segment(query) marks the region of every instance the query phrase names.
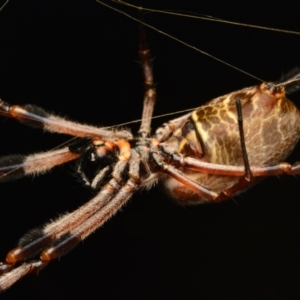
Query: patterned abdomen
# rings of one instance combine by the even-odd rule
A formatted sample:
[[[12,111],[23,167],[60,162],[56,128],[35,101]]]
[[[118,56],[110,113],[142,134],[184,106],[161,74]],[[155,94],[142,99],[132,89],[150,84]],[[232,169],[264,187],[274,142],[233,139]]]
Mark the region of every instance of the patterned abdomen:
[[[190,156],[211,163],[233,166],[243,166],[244,162],[241,147],[240,134],[237,119],[236,99],[240,100],[242,108],[243,126],[246,148],[250,166],[269,166],[274,165],[284,160],[291,153],[298,141],[300,132],[300,112],[292,102],[285,97],[284,87],[277,87],[272,84],[264,83],[259,86],[246,88],[215,99],[200,107],[191,114],[190,120],[174,133],[170,140],[173,145],[178,145],[176,151],[186,156]],[[192,171],[184,171],[189,177],[208,189],[217,192],[224,191],[239,181],[240,177],[210,175]],[[168,178],[165,183],[170,194],[185,204],[196,204],[207,201],[177,182],[176,180]]]

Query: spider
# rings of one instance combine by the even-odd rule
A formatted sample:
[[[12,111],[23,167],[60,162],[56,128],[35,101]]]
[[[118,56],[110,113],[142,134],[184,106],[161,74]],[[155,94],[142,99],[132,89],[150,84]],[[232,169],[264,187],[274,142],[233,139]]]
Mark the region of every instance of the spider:
[[[133,136],[129,130],[110,130],[73,122],[46,112],[42,109],[33,105],[19,106],[11,105],[0,99],[0,114],[6,117],[14,118],[27,125],[41,128],[46,131],[76,136],[78,140],[67,146],[57,149],[27,156],[9,156],[0,158],[0,168],[1,182],[25,176],[43,173],[61,164],[78,159],[78,172],[85,184],[98,191],[96,196],[76,210],[63,216],[39,229],[35,229],[26,234],[19,242],[18,247],[10,251],[1,265],[0,289],[5,290],[18,280],[27,274],[41,270],[52,260],[64,254],[102,225],[120,209],[138,189],[151,185],[158,180],[163,180],[169,193],[183,204],[198,204],[208,202],[219,202],[227,199],[255,183],[258,177],[282,174],[300,174],[300,164],[280,163],[291,153],[300,136],[300,112],[296,107],[285,95],[285,85],[291,90],[300,88],[293,80],[299,77],[299,73],[291,75],[284,84],[264,83],[216,98],[192,112],[164,124],[156,130],[154,136],[150,135],[151,122],[156,96],[149,51],[142,33],[139,53],[145,81],[145,93],[141,125],[137,135]]]
[[[114,132],[88,127],[92,130],[87,134],[86,132],[82,135],[88,139],[83,138],[63,150],[56,150],[47,154],[55,154],[64,161],[73,159],[80,157],[79,160],[84,158],[88,166],[93,166],[95,161],[97,167],[107,172],[107,174],[99,174],[100,177],[90,176],[84,162],[80,166],[79,171],[84,181],[88,184],[97,189],[102,189],[100,193],[107,193],[107,181],[113,180],[110,173],[114,170],[109,169],[112,165],[116,168],[121,165],[125,166],[126,172],[119,174],[120,185],[124,185],[120,190],[125,190],[127,186],[131,184],[132,189],[136,189],[138,185],[149,184],[155,179],[155,176],[159,176],[170,171],[161,169],[164,167],[170,166],[174,172],[178,174],[182,175],[180,170],[187,167],[182,168],[180,160],[178,162],[173,147],[171,154],[168,148],[169,144],[176,135],[176,134],[171,135],[164,139],[159,139],[157,134],[154,138],[159,142],[158,145],[150,143],[151,140],[147,138],[147,131],[141,130],[140,134],[137,138],[133,138],[129,132],[123,131]],[[132,155],[139,153],[143,158],[140,163],[142,170],[135,174],[139,182],[132,182],[132,178],[127,177],[129,165],[133,168],[134,159],[129,163],[128,151],[125,148],[130,144]],[[244,173],[244,158],[242,158],[234,172],[240,172],[239,177]],[[178,130],[184,129],[187,133],[194,130],[192,123],[186,123],[183,127],[178,125]],[[181,122],[185,123],[189,119],[189,115],[182,118],[177,119],[172,123]],[[157,156],[152,156],[152,154],[163,156],[163,162],[168,164],[163,166]],[[78,135],[78,125],[71,124],[74,129],[74,135]],[[167,132],[168,126],[160,130],[162,134]],[[210,166],[220,172],[221,166]],[[246,144],[246,150],[248,157],[251,150]],[[35,234],[40,235],[37,231],[26,238],[35,237]],[[10,159],[17,161],[16,158],[11,157],[2,161],[6,162]],[[43,125],[48,121],[45,119],[37,125]],[[103,138],[105,134],[112,135],[112,138]],[[184,145],[189,145],[195,140],[193,137],[190,141]],[[240,137],[240,130],[236,127],[237,136]],[[191,154],[193,149],[184,149],[184,150]],[[64,127],[64,119],[58,127]],[[154,179],[152,177],[147,175],[154,172]],[[229,170],[225,168],[225,174],[229,174]],[[252,175],[255,176],[255,167],[252,171]],[[235,103],[232,110],[236,112]],[[243,102],[243,98],[235,97]],[[192,160],[197,166],[198,161]],[[189,199],[193,202],[194,195]],[[32,112],[39,113],[34,108]],[[147,123],[147,117],[142,120]],[[147,164],[150,168],[150,172],[147,169]],[[237,138],[237,144],[241,141]],[[172,168],[176,165],[176,171]],[[25,122],[30,123],[26,118]],[[165,142],[168,145],[161,145]],[[55,160],[51,162],[55,165]],[[14,175],[12,172],[8,175]],[[104,153],[105,157],[101,158]],[[2,107],[6,107],[3,103]],[[147,151],[148,147],[151,151]],[[32,155],[31,159],[35,159]],[[24,171],[24,168],[19,170]],[[187,136],[183,134],[184,138]],[[250,166],[252,166],[251,159]],[[90,139],[94,135],[94,138]],[[237,175],[237,173],[231,175]],[[224,198],[228,196],[226,194]]]

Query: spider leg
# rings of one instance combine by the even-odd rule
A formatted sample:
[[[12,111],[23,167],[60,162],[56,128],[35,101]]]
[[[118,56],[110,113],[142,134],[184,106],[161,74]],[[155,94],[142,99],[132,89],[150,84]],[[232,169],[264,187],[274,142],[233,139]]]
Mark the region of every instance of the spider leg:
[[[244,176],[245,182],[251,182],[252,178],[248,156],[245,142],[245,138],[243,126],[243,120],[241,103],[240,99],[236,99],[236,104],[238,120],[239,133],[241,146],[242,153],[244,164],[245,172]]]
[[[144,30],[142,24],[140,27],[140,45],[139,54],[144,77],[144,84],[145,88],[144,97],[142,117],[140,128],[138,132],[139,136],[144,138],[149,137],[151,129],[151,121],[156,101],[156,90],[154,82],[153,71],[151,60],[151,55],[150,50],[147,45]],[[183,125],[190,115],[190,113],[175,119],[164,124],[156,130],[154,138],[160,142],[165,141],[170,135],[170,134]]]
[[[93,214],[102,208],[112,197],[119,189],[122,179],[121,177],[128,163],[120,160],[116,165],[112,174],[112,178],[97,195],[88,202],[73,212],[64,215],[55,221],[45,225],[43,229],[35,229],[26,234],[19,242],[19,246],[16,248],[10,251],[6,260],[12,265],[20,261],[28,259],[31,256],[45,248],[50,241],[57,240],[90,217]]]
[[[99,193],[98,195],[72,213],[67,214],[55,221],[45,226],[42,230],[36,229],[25,235],[20,241],[18,247],[10,251],[6,258],[6,263],[0,264],[0,291],[6,289],[19,279],[29,273],[38,271],[47,265],[49,261],[64,254],[71,249],[78,243],[99,227],[114,214],[127,201],[139,185],[130,177],[126,184],[122,188],[121,186],[128,162],[120,160],[116,164],[110,180]],[[139,177],[139,171],[135,164],[131,163],[129,174],[135,178]],[[27,261],[30,257],[34,257],[40,253],[40,260]],[[14,268],[15,263],[26,261],[21,266]]]
[[[66,248],[72,248],[81,241],[83,240],[101,226],[121,208],[129,199],[132,195],[137,189],[138,185],[133,179],[129,179],[127,182],[119,191],[104,207],[94,214],[83,223],[79,226],[70,231],[67,237],[62,239],[59,243],[47,249],[42,252],[40,257],[42,261],[49,261],[58,257],[65,253],[68,249]]]
[[[140,128],[138,132],[139,136],[145,138],[149,136],[151,129],[151,121],[156,100],[156,91],[154,83],[152,66],[151,59],[151,54],[146,42],[146,38],[144,30],[142,25],[140,25],[140,42],[139,55],[141,62],[144,78],[144,86],[145,90],[144,95],[144,99],[142,117]]]
[[[0,115],[8,117],[14,118],[27,125],[35,127],[40,127],[46,131],[51,132],[66,134],[79,137],[90,137],[102,139],[106,141],[114,141],[121,138],[128,139],[132,139],[131,133],[125,130],[115,131],[107,130],[93,126],[81,124],[53,115],[38,107],[33,105],[27,105],[23,106],[11,105],[5,102],[0,99]]]
[[[236,177],[240,177],[245,174],[245,170],[244,166],[235,166],[215,164],[202,161],[196,159],[191,157],[185,157],[178,154],[174,154],[170,156],[172,161],[179,167],[182,167],[188,170],[199,171],[199,172],[214,175],[220,175]],[[282,162],[276,165],[263,167],[257,166],[250,166],[251,173],[253,177],[260,177],[282,175],[295,175],[300,174],[300,162],[297,162],[291,165],[291,164],[286,162]]]
[[[238,125],[239,131],[240,141],[244,166],[244,175],[234,184],[230,187],[223,191],[222,194],[225,195],[226,200],[226,196],[230,197],[234,195],[235,193],[244,189],[249,186],[252,181],[253,181],[253,177],[251,172],[250,167],[247,151],[245,142],[245,138],[243,126],[243,120],[241,103],[240,99],[236,99],[235,104],[236,104]]]
[[[29,263],[25,263],[18,267],[12,270],[5,274],[0,276],[0,292],[5,290],[12,286],[14,283],[37,268],[40,270],[48,264],[40,261],[33,261]],[[2,269],[2,265],[0,265],[0,272]]]
[[[244,188],[250,184],[250,182],[244,180],[245,171],[243,166],[239,168],[242,178],[235,184],[224,190],[220,192],[215,192],[203,186],[202,185],[186,176],[187,175],[174,166],[165,162],[163,157],[156,153],[155,152],[152,156],[154,160],[161,170],[164,173],[170,176],[175,179],[183,185],[198,194],[205,199],[210,200],[215,202],[219,202],[227,199],[231,197],[235,192],[240,190],[241,187],[245,187]],[[215,169],[213,170],[218,171],[216,166],[220,165],[209,164]],[[210,174],[212,172],[206,172]],[[221,170],[224,171],[224,169]]]
[[[4,290],[8,288],[17,281],[26,275],[40,270],[46,266],[50,261],[64,254],[89,235],[98,228],[118,211],[129,199],[136,190],[138,186],[131,178],[112,199],[109,203],[79,226],[60,239],[56,244],[44,250],[41,254],[39,260],[34,260],[23,263],[22,265],[0,276],[0,291]]]
[[[17,179],[24,176],[38,174],[48,171],[54,167],[58,165],[66,163],[79,157],[79,154],[71,152],[67,146],[63,148],[59,149],[31,155],[27,156],[17,155],[13,155],[5,156],[0,158],[0,182],[8,181]]]
[[[178,118],[172,120],[166,123],[165,123],[156,130],[154,137],[157,141],[162,142],[164,142],[172,133],[183,125],[187,120],[189,118],[191,114],[187,114]]]

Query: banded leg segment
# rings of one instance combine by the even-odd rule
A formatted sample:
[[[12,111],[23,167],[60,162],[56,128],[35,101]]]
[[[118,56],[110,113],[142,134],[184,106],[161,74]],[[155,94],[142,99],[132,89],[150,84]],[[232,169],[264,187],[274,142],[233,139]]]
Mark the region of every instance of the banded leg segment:
[[[139,131],[139,135],[144,138],[149,137],[151,129],[151,124],[153,112],[156,100],[156,90],[154,85],[153,70],[151,60],[151,54],[146,42],[146,38],[142,24],[140,27],[140,45],[139,54],[144,77],[144,85],[145,89],[143,106],[142,119]]]
[[[143,26],[141,24],[140,29],[140,40],[139,55],[144,78],[144,85],[145,89],[143,106],[142,119],[139,131],[138,130],[139,136],[144,138],[149,137],[151,129],[151,124],[154,108],[156,101],[156,90],[154,82],[153,69],[151,59],[151,53],[147,45],[146,38]],[[154,138],[161,142],[168,138],[172,132],[181,126],[191,114],[186,115],[164,124],[156,132]]]
[[[196,159],[189,157],[180,157],[176,154],[177,158],[173,161],[176,161],[176,165],[178,162],[180,166],[190,170],[198,171],[204,173],[214,175],[234,176],[239,177],[244,175],[245,171],[244,166],[234,166],[214,164],[200,161]],[[260,167],[256,166],[250,166],[251,173],[253,177],[260,177],[282,175],[300,175],[300,162],[297,162],[292,165],[286,162],[282,162],[278,164],[273,166]]]
[[[19,242],[19,246],[9,252],[6,259],[7,263],[13,266],[16,263],[27,259],[40,252],[56,240],[60,239],[65,235],[71,232],[75,228],[84,222],[103,207],[104,207],[120,188],[120,180],[127,165],[125,161],[121,161],[116,164],[115,169],[112,175],[113,177],[104,187],[99,193],[98,195],[72,213],[66,214],[50,224],[45,225],[43,229],[35,229],[27,233]],[[1,267],[0,272],[1,274]]]
[[[217,202],[223,201],[229,198],[237,191],[242,187],[244,188],[248,186],[251,182],[247,181],[244,176],[245,172],[244,167],[242,167],[242,174],[241,179],[237,181],[237,183],[220,192],[215,192],[212,190],[207,188],[195,181],[191,179],[184,173],[174,166],[163,161],[163,158],[156,154],[154,154],[153,157],[157,164],[161,169],[162,172],[168,175],[173,178],[180,183],[185,187],[191,190],[197,194],[204,199],[212,201]]]
[[[69,236],[61,241],[55,245],[45,250],[41,254],[40,259],[43,261],[49,261],[54,259],[60,256],[66,252],[66,248],[72,248],[81,241],[88,237],[92,233],[101,226],[119,210],[129,199],[132,195],[137,189],[137,185],[134,181],[130,179],[111,200],[104,207],[94,214],[79,226],[70,231]]]
[[[160,167],[162,172],[170,176],[175,179],[183,185],[206,199],[219,202],[227,199],[233,196],[236,192],[240,191],[250,185],[254,181],[256,177],[263,177],[275,175],[293,175],[300,174],[300,161],[292,165],[288,163],[283,162],[273,166],[262,167],[250,166],[251,176],[251,181],[245,179],[245,166],[237,166],[221,165],[204,162],[198,160],[190,157],[184,157],[174,153],[172,164],[165,162],[163,156],[154,153],[153,157],[158,166]],[[237,177],[241,177],[235,184],[218,193],[206,188],[197,182],[187,177],[185,173],[181,172],[178,167],[195,171],[212,175]]]
[[[34,260],[23,263],[22,265],[12,270],[6,269],[7,272],[0,276],[0,291],[7,289],[17,281],[26,275],[40,270],[48,264],[50,260],[57,258],[72,248],[81,241],[102,225],[111,217],[127,202],[138,187],[134,181],[130,179],[115,196],[111,201],[95,214],[81,225],[75,228],[69,235],[62,239],[55,245],[50,247],[42,252],[39,260]],[[0,271],[5,269],[5,264],[0,265]]]
[[[0,158],[0,182],[3,182],[20,178],[24,176],[30,175],[34,175],[46,172],[50,170],[54,167],[68,162],[78,158],[80,154],[71,152],[68,147],[64,147],[64,148],[31,155],[27,156],[17,155],[13,155],[5,156]]]
[[[5,102],[0,99],[0,115],[8,117],[14,118],[27,125],[34,127],[40,127],[46,131],[70,135],[80,137],[87,137],[98,138],[107,141],[114,141],[120,139],[132,139],[132,134],[125,130],[113,131],[107,130],[93,126],[81,124],[63,119],[63,118],[53,115],[38,107],[33,105],[26,105],[22,107],[15,105],[11,105]]]
[[[29,263],[25,263],[7,273],[3,274],[5,275],[0,276],[0,292],[5,290],[11,287],[13,284],[26,275],[36,270],[40,270],[44,268],[48,263],[49,262],[43,262],[39,260],[35,260],[37,261],[32,261]],[[0,274],[3,266],[5,266],[0,264]]]
[[[38,238],[29,234],[23,238],[28,241],[24,246],[21,246],[9,252],[6,259],[7,263],[0,264],[0,272],[2,272],[2,276],[0,276],[0,291],[6,289],[18,280],[27,274],[38,271],[47,265],[49,261],[63,255],[77,244],[88,236],[105,222],[112,216],[128,201],[131,196],[137,189],[139,185],[135,180],[129,178],[123,188],[116,182],[122,179],[127,162],[119,161],[116,166],[115,171],[115,176],[101,191],[97,196],[74,212],[64,216],[51,224],[47,225]],[[130,168],[130,177],[138,178],[139,169],[134,162]],[[14,268],[16,263],[27,259],[33,255],[36,255],[40,253],[39,259],[28,261],[18,267]]]

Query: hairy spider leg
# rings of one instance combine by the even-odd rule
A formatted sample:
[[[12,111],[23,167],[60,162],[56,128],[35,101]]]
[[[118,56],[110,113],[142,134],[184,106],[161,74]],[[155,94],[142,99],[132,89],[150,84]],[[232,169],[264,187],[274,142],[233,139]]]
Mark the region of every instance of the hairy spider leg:
[[[111,172],[111,178],[94,198],[73,212],[65,215],[53,222],[45,225],[43,229],[35,229],[25,235],[19,242],[19,246],[7,253],[6,262],[0,264],[0,291],[6,289],[27,274],[38,271],[45,267],[49,261],[64,254],[99,227],[124,205],[142,182],[139,169],[141,159],[137,157],[131,158],[129,142],[125,141],[133,138],[129,131],[111,131],[91,126],[78,124],[50,114],[38,107],[31,105],[27,105],[23,107],[10,105],[0,99],[0,114],[9,117],[14,118],[29,126],[40,127],[47,131],[68,134],[78,137],[90,137],[95,138],[94,142],[102,141],[111,142],[110,147],[119,149],[118,161]],[[78,158],[81,154],[71,152],[69,146],[61,149],[27,156],[9,156],[2,158],[2,165],[0,159],[0,173],[4,179],[9,180],[28,175],[44,172],[59,164]],[[149,52],[145,44],[141,48],[140,55],[142,62],[142,68],[146,79],[153,78]],[[143,118],[151,118],[156,97],[146,96]],[[92,184],[96,186],[98,182],[108,175],[106,171],[100,176],[96,176]],[[151,92],[149,92],[149,84],[145,82],[145,95],[150,93],[155,94],[151,85]],[[42,165],[40,161],[50,157],[54,156],[53,161]],[[145,126],[141,130],[150,130],[150,122],[149,127]],[[22,265],[15,267],[17,263],[25,261]],[[36,255],[40,255],[38,259],[31,259]],[[129,166],[129,172],[125,169]],[[110,150],[108,145],[106,150]],[[148,120],[143,124],[147,124]]]
[[[35,175],[42,174],[50,170],[54,167],[68,162],[74,160],[79,157],[79,153],[74,153],[70,151],[69,147],[65,147],[60,149],[34,154],[28,156],[20,155],[11,155],[5,156],[0,158],[0,182],[18,179],[24,176],[31,175]]]
[[[125,130],[116,131],[108,130],[94,126],[87,125],[76,123],[54,115],[47,112],[43,109],[39,107],[32,105],[19,106],[17,105],[12,105],[0,99],[0,115],[17,119],[18,120],[26,125],[33,127],[39,127],[46,131],[70,135],[78,137],[89,137],[101,139],[105,141],[115,141],[119,139],[132,139],[131,133]]]

